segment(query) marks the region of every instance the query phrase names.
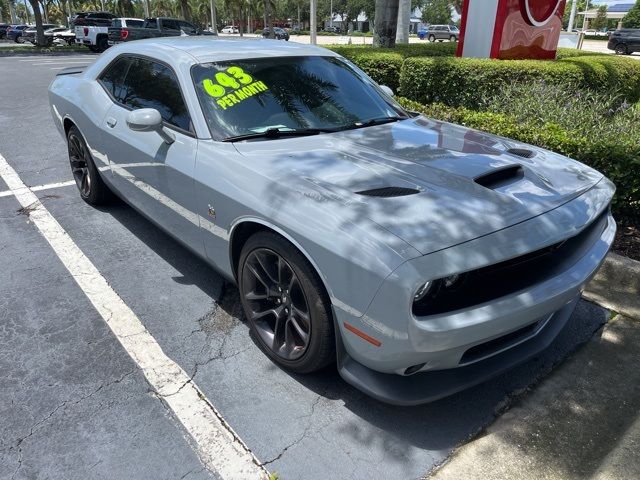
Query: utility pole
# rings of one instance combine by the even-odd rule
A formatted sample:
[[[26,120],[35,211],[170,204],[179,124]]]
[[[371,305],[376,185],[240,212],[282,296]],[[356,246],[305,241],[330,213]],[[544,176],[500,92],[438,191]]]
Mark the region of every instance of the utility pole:
[[[332,30],[333,26],[333,0],[331,0],[330,3],[330,27]]]
[[[571,9],[568,26],[567,28],[567,32],[572,32],[574,25],[575,21],[575,17],[577,10],[577,0],[572,0],[572,4]]]
[[[586,12],[588,11],[589,5],[589,0],[587,0],[586,3],[585,10],[585,14],[583,17],[583,24],[582,29],[584,30],[588,24]]]
[[[216,9],[215,0],[210,0],[211,20],[211,32],[215,35],[217,36],[218,32],[217,31],[217,26]]]
[[[317,7],[317,0],[310,0],[310,40],[313,45],[317,44],[316,32],[317,30],[316,9]]]

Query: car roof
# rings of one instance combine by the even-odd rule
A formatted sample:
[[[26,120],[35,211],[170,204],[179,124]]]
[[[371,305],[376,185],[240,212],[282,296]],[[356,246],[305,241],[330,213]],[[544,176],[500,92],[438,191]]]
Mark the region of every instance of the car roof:
[[[181,51],[185,59],[175,59],[176,62],[184,60],[193,62],[194,58],[198,63],[239,59],[290,56],[338,56],[335,52],[319,47],[292,42],[283,42],[275,40],[248,38],[205,36],[185,36],[181,37],[163,37],[122,43],[117,46],[118,53],[144,53],[153,57],[156,50],[174,49],[174,54]]]

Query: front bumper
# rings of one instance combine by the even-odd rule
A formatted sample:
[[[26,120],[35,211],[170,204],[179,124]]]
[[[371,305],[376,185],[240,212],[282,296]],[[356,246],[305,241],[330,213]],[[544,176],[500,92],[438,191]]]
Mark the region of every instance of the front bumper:
[[[520,363],[548,346],[568,320],[581,292],[603,262],[615,235],[615,223],[607,208],[614,190],[613,185],[604,178],[600,183],[581,196],[554,210],[499,232],[406,262],[387,278],[365,313],[361,315],[347,309],[334,307],[336,323],[341,332],[338,348],[338,364],[340,373],[346,381],[376,398],[394,404],[409,405],[432,401],[479,383]],[[409,312],[413,293],[427,279],[425,272],[439,272],[432,278],[440,278],[513,258],[576,235],[581,232],[589,232],[584,243],[569,255],[560,268],[528,287],[484,303],[440,314],[417,318]],[[378,345],[365,341],[345,328],[345,323],[356,328],[377,341]],[[408,367],[413,374],[405,377]]]

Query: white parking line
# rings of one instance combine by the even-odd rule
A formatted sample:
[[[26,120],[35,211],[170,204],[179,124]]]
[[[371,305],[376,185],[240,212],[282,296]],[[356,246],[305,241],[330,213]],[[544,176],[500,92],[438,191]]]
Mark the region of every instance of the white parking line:
[[[67,181],[59,182],[48,184],[39,185],[30,187],[31,191],[40,191],[64,187],[68,186],[75,185],[75,180],[69,180]],[[14,193],[12,190],[0,191],[0,197],[12,196]]]
[[[30,187],[31,191],[41,191],[56,188],[64,187],[68,186],[75,185],[75,180],[70,180],[66,181],[47,184]]]
[[[269,474],[183,369],[168,357],[135,314],[109,285],[105,278],[84,254],[58,222],[40,202],[32,189],[28,188],[2,155],[0,155],[0,176],[21,205],[28,212],[29,218],[38,229],[130,356],[141,369],[149,383],[182,424],[193,440],[202,463],[209,469],[216,472],[222,479],[235,479],[266,478]]]

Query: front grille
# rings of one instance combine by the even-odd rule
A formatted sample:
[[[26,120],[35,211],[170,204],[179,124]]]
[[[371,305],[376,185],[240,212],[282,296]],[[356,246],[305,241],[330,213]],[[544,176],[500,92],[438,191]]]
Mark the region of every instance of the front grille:
[[[555,276],[568,269],[579,260],[587,249],[596,242],[606,227],[608,209],[577,235],[555,244],[515,258],[465,273],[463,281],[457,283],[454,288],[435,287],[429,297],[419,303],[413,303],[413,313],[417,316],[425,316],[446,313],[487,302],[528,288]]]

